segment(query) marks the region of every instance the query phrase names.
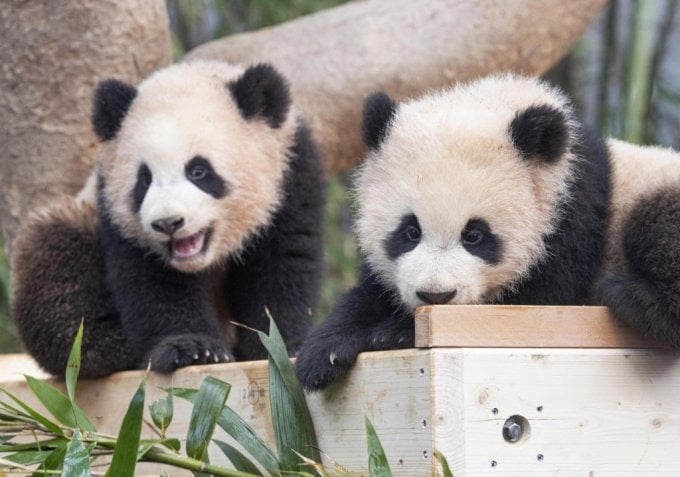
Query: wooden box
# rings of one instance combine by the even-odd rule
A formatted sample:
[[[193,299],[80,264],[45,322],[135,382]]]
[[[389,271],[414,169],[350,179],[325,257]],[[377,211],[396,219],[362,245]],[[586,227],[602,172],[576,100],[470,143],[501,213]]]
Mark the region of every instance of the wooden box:
[[[440,472],[432,455],[435,449],[446,456],[456,477],[485,475],[613,475],[680,475],[680,363],[677,352],[661,348],[610,319],[605,309],[573,307],[433,307],[419,310],[416,318],[418,345],[432,348],[362,354],[350,376],[323,392],[307,396],[322,449],[332,459],[359,474],[368,475],[363,415],[371,417],[385,449],[395,476],[428,476]],[[228,403],[261,435],[272,444],[265,362],[253,362],[186,368],[169,377],[153,375],[148,390],[147,404],[161,396],[160,386],[197,387],[207,373],[233,384]],[[104,380],[80,382],[77,398],[101,431],[115,433],[141,377],[141,372],[123,372]],[[0,379],[4,386],[26,398],[31,393],[0,357]],[[171,433],[184,440],[190,414],[190,408],[178,399]],[[518,442],[508,442],[504,436],[503,425],[510,416],[524,431]],[[144,473],[160,473],[168,468],[145,466]],[[225,462],[218,452],[211,453],[212,462]]]

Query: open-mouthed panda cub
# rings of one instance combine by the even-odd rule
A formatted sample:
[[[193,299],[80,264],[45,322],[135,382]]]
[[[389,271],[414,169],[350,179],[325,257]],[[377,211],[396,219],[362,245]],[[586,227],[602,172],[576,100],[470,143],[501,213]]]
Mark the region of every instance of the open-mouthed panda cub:
[[[312,332],[298,353],[297,373],[306,389],[323,388],[348,370],[360,352],[414,346],[414,308],[430,304],[586,304],[602,262],[610,191],[608,151],[604,142],[584,129],[575,117],[567,99],[560,92],[535,79],[496,75],[396,105],[384,92],[371,96],[365,104],[363,129],[365,141],[371,150],[356,178],[358,206],[357,234],[364,260],[357,286],[339,299],[326,322]]]
[[[164,373],[188,365],[265,357],[265,351],[254,332],[233,328],[232,321],[265,331],[269,327],[265,307],[275,319],[290,350],[294,352],[307,331],[318,296],[322,264],[322,168],[309,133],[291,106],[287,83],[271,66],[261,64],[247,69],[219,62],[181,63],[157,72],[136,87],[112,79],[100,84],[94,98],[93,126],[103,143],[98,161],[96,205],[68,198],[29,218],[15,243],[12,269],[15,289],[13,315],[26,348],[43,368],[54,374],[63,374],[74,335],[82,319],[85,327],[81,374],[94,377],[124,369],[150,367]]]

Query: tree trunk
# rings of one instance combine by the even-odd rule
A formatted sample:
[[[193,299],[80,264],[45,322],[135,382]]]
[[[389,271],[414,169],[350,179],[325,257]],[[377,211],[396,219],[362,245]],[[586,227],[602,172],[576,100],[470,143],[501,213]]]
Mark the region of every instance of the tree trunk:
[[[295,101],[310,124],[323,151],[329,174],[355,165],[364,153],[360,132],[361,109],[364,97],[374,90],[383,89],[400,100],[441,86],[495,72],[511,70],[531,74],[542,74],[561,58],[601,10],[606,0],[406,0],[368,0],[344,5],[273,27],[220,39],[198,47],[187,55],[187,59],[219,59],[242,63],[271,62],[291,81]]]
[[[75,193],[83,184],[92,166],[97,143],[90,125],[91,98],[94,87],[102,79],[116,77],[134,83],[171,61],[168,21],[164,0],[98,0],[62,1],[12,0],[1,2],[0,14],[0,79],[0,224],[9,249],[21,218],[32,209],[64,193]]]

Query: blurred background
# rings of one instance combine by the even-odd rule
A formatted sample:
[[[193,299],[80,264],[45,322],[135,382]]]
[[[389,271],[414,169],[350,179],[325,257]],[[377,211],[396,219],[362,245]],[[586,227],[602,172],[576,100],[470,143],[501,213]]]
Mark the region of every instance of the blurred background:
[[[658,144],[680,149],[680,30],[678,26],[678,0],[610,0],[608,7],[564,59],[546,74],[547,78],[567,91],[584,121],[602,134],[641,144]],[[167,0],[173,36],[174,59],[180,60],[185,52],[202,43],[224,36],[276,24],[342,3],[347,0]],[[321,306],[317,315],[318,321],[323,318],[338,295],[353,285],[358,254],[352,233],[351,170],[329,180],[326,222],[326,275]],[[9,318],[10,283],[8,266],[0,239],[0,352],[18,352],[20,346]]]

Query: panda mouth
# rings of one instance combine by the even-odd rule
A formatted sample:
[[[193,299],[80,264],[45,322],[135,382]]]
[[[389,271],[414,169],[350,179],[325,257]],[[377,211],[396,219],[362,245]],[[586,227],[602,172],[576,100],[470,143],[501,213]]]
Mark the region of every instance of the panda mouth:
[[[172,258],[176,260],[183,260],[190,259],[204,252],[207,247],[209,236],[209,230],[202,230],[197,233],[187,237],[171,239],[169,246]]]

